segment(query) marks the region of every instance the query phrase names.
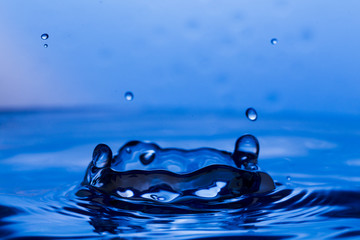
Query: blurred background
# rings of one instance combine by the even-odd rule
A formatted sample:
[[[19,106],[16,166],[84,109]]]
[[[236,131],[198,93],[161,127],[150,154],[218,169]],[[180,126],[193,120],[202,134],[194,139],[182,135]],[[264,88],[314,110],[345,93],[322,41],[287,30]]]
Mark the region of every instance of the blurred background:
[[[29,1],[0,1],[0,108],[4,110],[11,109],[26,109],[107,106],[120,108],[129,103],[124,100],[125,91],[133,92],[132,108],[219,109],[243,110],[251,106],[262,112],[289,111],[315,113],[360,114],[359,85],[360,32],[358,28],[360,1],[286,1],[282,0],[266,1],[225,1],[220,4],[215,1],[113,1],[109,0],[87,1],[47,1],[43,0]],[[50,35],[45,41],[40,37],[43,33]]]

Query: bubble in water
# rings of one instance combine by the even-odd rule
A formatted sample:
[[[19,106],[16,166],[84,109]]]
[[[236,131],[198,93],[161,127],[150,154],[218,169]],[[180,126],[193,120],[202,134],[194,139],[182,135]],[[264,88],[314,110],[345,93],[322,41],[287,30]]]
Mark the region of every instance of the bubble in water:
[[[133,93],[129,91],[124,94],[126,95],[124,95],[126,100],[128,101],[132,101],[134,97]]]
[[[156,155],[154,150],[150,150],[146,151],[147,152],[141,154],[139,158],[141,162],[145,165],[147,165],[151,163],[155,158],[155,154]]]
[[[257,139],[257,138],[252,135],[248,134],[249,135],[244,135],[237,140],[235,146],[234,152],[232,156],[233,159],[235,163],[238,167],[244,166],[246,170],[257,170],[257,160],[259,153],[259,143]]]
[[[43,45],[45,49],[46,48],[48,47],[48,44],[45,44]]]
[[[41,39],[46,40],[50,37],[49,36],[47,33],[45,33],[41,35]]]
[[[278,42],[279,41],[275,38],[272,38],[274,39],[270,39],[272,40],[270,41],[272,45],[276,45]]]
[[[95,148],[93,152],[93,155],[92,159],[94,166],[98,167],[99,168],[103,168],[107,166],[111,163],[112,157],[112,152],[110,148],[107,145],[103,144],[98,144]]]
[[[248,108],[246,111],[246,115],[248,119],[252,121],[256,121],[257,119],[257,113],[255,109],[253,108]]]

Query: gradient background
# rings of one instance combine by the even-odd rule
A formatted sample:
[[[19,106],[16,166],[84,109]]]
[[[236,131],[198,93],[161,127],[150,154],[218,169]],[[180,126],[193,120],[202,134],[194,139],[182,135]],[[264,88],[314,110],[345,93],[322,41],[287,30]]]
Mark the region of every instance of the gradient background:
[[[126,103],[123,96],[126,91],[132,91],[135,96],[132,106],[142,108],[245,109],[249,106],[265,112],[291,111],[344,114],[360,114],[359,90],[360,28],[360,1],[220,1],[110,1],[76,1],[64,0],[44,1],[5,0],[0,2],[0,109],[22,109],[95,106],[123,107]],[[48,33],[50,37],[45,41],[40,38],[42,33]],[[279,42],[276,46],[270,43],[271,38],[277,38]],[[45,42],[50,47],[44,48]]]

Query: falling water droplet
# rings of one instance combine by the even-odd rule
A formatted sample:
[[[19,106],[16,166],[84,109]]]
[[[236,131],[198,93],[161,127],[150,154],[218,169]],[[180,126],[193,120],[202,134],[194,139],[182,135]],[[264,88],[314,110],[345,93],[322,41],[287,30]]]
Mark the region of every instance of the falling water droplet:
[[[234,152],[232,156],[233,159],[235,163],[239,168],[243,165],[247,170],[257,170],[257,160],[259,153],[259,143],[257,139],[257,138],[252,135],[248,134],[249,135],[244,135],[237,140],[235,146]]]
[[[272,40],[270,41],[272,45],[276,45],[278,42],[279,41],[275,38],[272,38],[274,39],[270,39]]]
[[[48,48],[48,44],[44,44],[44,46],[43,44],[44,48]]]
[[[49,36],[47,33],[45,33],[41,35],[41,39],[46,40],[50,37]]]
[[[133,93],[129,91],[124,94],[126,95],[124,95],[126,100],[128,101],[132,101],[134,97]]]
[[[155,154],[156,155],[154,150],[150,150],[146,151],[147,152],[141,154],[139,158],[141,162],[145,165],[147,165],[151,163],[155,158]]]
[[[256,121],[257,119],[257,113],[255,109],[253,108],[248,108],[246,111],[246,115],[248,119],[252,121]]]
[[[103,144],[98,144],[95,148],[93,152],[93,156],[92,161],[94,165],[95,166],[99,168],[103,168],[109,165],[112,159],[112,152],[110,148],[107,145]]]

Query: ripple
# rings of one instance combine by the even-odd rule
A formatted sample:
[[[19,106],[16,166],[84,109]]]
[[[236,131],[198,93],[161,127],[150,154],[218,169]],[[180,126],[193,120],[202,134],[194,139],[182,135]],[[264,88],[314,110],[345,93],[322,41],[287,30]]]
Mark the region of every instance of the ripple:
[[[80,187],[77,191],[73,190],[75,206],[62,208],[62,214],[67,213],[72,216],[76,214],[84,214],[90,219],[90,223],[97,232],[102,232],[113,234],[124,234],[129,237],[132,233],[142,233],[149,237],[153,234],[170,237],[185,237],[185,232],[193,232],[193,239],[201,239],[201,234],[207,234],[232,237],[245,234],[252,230],[257,232],[256,236],[260,236],[271,239],[272,237],[293,238],[307,238],[301,234],[304,230],[296,229],[298,225],[302,226],[309,224],[326,224],[331,228],[331,219],[346,218],[360,219],[360,206],[357,201],[360,197],[360,192],[336,190],[312,189],[299,188],[291,189],[281,185],[275,190],[267,194],[253,194],[242,196],[236,199],[230,199],[214,202],[208,202],[192,199],[187,202],[161,204],[157,202],[145,201],[124,200],[102,194],[86,187]],[[278,234],[279,228],[293,228],[292,234]],[[345,234],[343,229],[339,229],[336,233],[340,236]]]

